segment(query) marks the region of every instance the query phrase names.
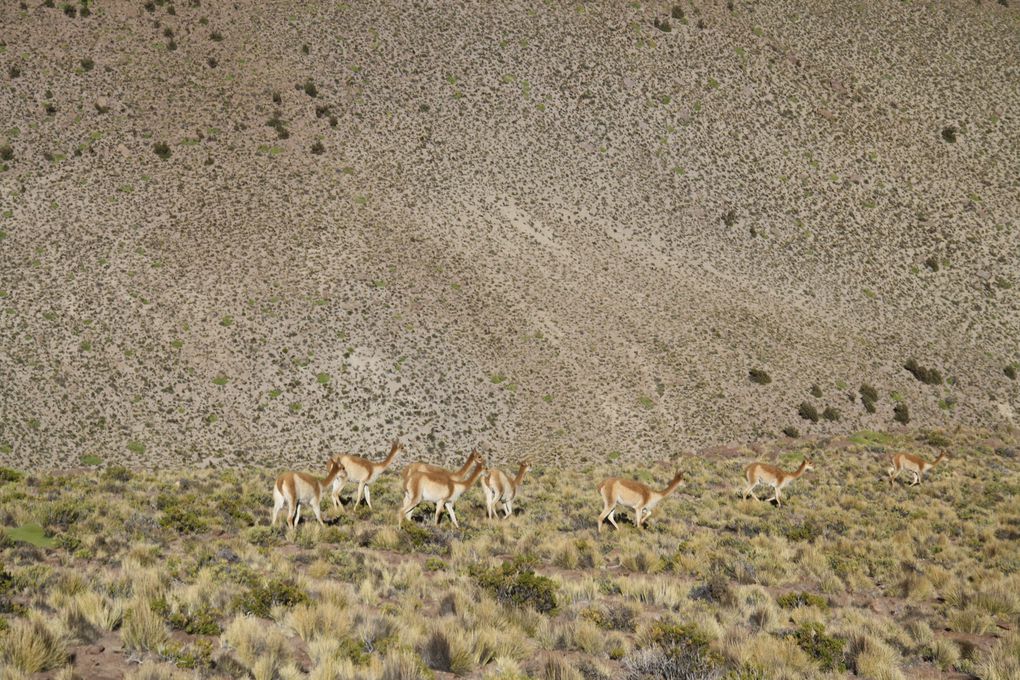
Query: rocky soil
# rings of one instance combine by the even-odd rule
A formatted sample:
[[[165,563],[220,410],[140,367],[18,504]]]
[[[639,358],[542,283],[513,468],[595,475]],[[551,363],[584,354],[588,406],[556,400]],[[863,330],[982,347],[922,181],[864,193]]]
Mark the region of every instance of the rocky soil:
[[[0,7],[0,460],[25,466],[65,466],[86,455],[139,465],[310,462],[343,450],[380,455],[399,433],[414,456],[449,462],[477,443],[501,460],[529,452],[566,465],[617,452],[626,460],[659,458],[706,445],[777,437],[787,427],[815,437],[894,427],[894,406],[907,404],[911,427],[1012,426],[1019,416],[1020,246],[1019,11],[1014,1],[896,2],[524,2],[480,3],[125,1],[44,4],[11,0]],[[910,357],[943,380],[925,384],[902,367]],[[835,419],[812,422],[797,415],[802,401]],[[871,414],[858,397],[862,382],[879,392]],[[749,380],[752,368],[768,373],[768,385]]]

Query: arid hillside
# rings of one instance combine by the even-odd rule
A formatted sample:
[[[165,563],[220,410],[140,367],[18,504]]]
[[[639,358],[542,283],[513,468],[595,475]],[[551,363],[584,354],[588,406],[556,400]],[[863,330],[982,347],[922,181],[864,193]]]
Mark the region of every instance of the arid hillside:
[[[699,447],[793,434],[821,436],[898,427],[1011,426],[1019,418],[1020,156],[1020,11],[1015,0],[936,2],[494,2],[450,3],[182,0],[55,2],[4,0],[0,13],[0,460],[23,467],[65,466],[87,456],[131,464],[312,462],[343,450],[379,455],[399,433],[412,454],[447,462],[477,443],[499,461],[532,452],[547,465],[600,460],[614,451],[627,461],[664,459]]]

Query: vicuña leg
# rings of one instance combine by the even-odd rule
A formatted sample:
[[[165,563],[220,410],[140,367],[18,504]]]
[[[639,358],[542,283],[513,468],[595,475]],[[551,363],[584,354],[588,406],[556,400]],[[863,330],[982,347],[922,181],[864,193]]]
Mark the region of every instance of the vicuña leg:
[[[459,524],[456,517],[454,510],[454,505],[451,503],[446,503],[445,506],[447,513],[451,519],[455,527],[459,529]]]
[[[370,498],[370,487],[366,485],[364,489],[364,495],[366,503],[371,510],[372,508]]]

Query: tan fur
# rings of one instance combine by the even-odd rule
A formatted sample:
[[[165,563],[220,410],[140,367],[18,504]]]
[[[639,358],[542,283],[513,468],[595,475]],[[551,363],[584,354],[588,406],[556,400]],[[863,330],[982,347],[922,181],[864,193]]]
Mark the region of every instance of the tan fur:
[[[513,502],[517,495],[522,484],[524,476],[532,467],[529,458],[520,462],[516,477],[512,479],[500,470],[496,469],[490,469],[482,476],[481,483],[486,499],[487,515],[490,520],[498,515],[494,505],[498,502],[503,504],[504,518],[511,516],[513,512]]]
[[[744,500],[750,495],[757,500],[762,500],[753,492],[758,483],[773,487],[775,495],[766,502],[777,501],[777,506],[781,506],[781,490],[793,481],[801,476],[806,472],[814,469],[812,461],[805,458],[798,469],[794,472],[787,472],[775,466],[762,463],[753,463],[746,468],[744,474],[748,484],[743,493]]]
[[[667,487],[661,491],[657,491],[645,485],[635,481],[619,478],[608,478],[599,485],[598,490],[604,502],[603,510],[598,519],[598,532],[602,532],[604,522],[607,518],[615,529],[620,530],[614,519],[616,506],[621,505],[631,508],[635,511],[635,523],[639,530],[643,528],[644,523],[651,514],[653,509],[679,486],[684,483],[682,479],[682,473],[678,471]]]
[[[472,486],[481,474],[483,467],[481,463],[477,463],[474,471],[469,478],[463,480],[455,478],[451,473],[423,472],[413,474],[409,478],[403,504],[398,516],[398,526],[406,519],[410,519],[411,511],[421,502],[436,502],[434,524],[438,525],[439,518],[444,507],[455,527],[459,526],[454,510],[454,504],[465,491]]]
[[[421,462],[415,462],[405,467],[401,474],[404,483],[405,491],[408,478],[413,474],[423,472],[433,472],[450,474],[460,479],[466,479],[476,462],[482,462],[482,457],[477,450],[472,450],[462,467],[455,471],[450,471],[440,466]]]
[[[301,472],[285,472],[276,479],[273,490],[274,503],[271,526],[275,526],[279,512],[286,503],[288,508],[287,525],[295,528],[300,520],[301,505],[310,505],[320,525],[324,525],[321,514],[321,498],[323,491],[338,479],[346,475],[343,469],[336,461],[331,459],[328,463],[327,476],[323,479]]]
[[[334,507],[343,508],[340,498],[341,491],[348,480],[359,483],[355,496],[355,508],[359,505],[363,495],[367,505],[371,509],[369,485],[377,479],[392,463],[399,451],[403,449],[403,444],[397,440],[393,440],[389,455],[382,462],[373,462],[365,458],[348,454],[341,455],[334,460],[346,470],[346,478],[335,481],[333,485],[332,496]]]
[[[919,456],[908,453],[898,453],[891,456],[890,459],[891,467],[888,469],[889,481],[891,487],[895,478],[904,470],[914,475],[914,481],[907,486],[919,485],[923,478],[924,474],[941,462],[948,455],[943,450],[934,462],[929,462]]]

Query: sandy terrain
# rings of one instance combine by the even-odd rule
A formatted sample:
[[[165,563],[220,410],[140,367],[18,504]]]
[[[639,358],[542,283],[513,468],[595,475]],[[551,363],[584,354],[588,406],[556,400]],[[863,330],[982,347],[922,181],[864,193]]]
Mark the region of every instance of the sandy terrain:
[[[615,451],[632,462],[722,443],[771,438],[790,426],[811,437],[894,427],[893,406],[907,403],[912,427],[1010,426],[1020,410],[1020,386],[1004,369],[1020,360],[1020,240],[1017,193],[1020,11],[1014,2],[930,2],[486,3],[95,1],[88,16],[12,0],[0,3],[0,225],[0,463],[65,467],[87,453],[126,463],[236,464],[320,461],[324,452],[382,453],[390,437],[402,432],[412,455],[446,462],[477,442],[502,461],[532,451],[548,463],[593,460]],[[952,383],[924,385],[902,367],[911,356]],[[812,423],[797,416],[801,402],[839,410],[839,420]],[[863,381],[881,396],[869,415],[856,394]],[[766,386],[748,380],[756,367],[772,377]]]

